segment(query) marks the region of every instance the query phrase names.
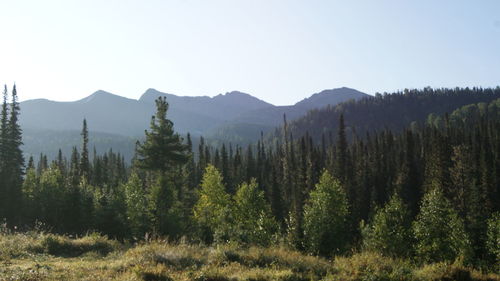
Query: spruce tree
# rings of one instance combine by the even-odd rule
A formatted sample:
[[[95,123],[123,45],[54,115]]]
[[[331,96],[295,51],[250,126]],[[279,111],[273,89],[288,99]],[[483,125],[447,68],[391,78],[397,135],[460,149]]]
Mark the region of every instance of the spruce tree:
[[[5,165],[4,170],[6,178],[7,190],[5,206],[6,206],[6,217],[13,222],[19,222],[20,216],[18,206],[20,206],[22,198],[21,188],[23,180],[24,168],[24,157],[21,149],[22,141],[22,131],[18,122],[19,122],[20,107],[18,101],[16,85],[13,85],[10,109],[10,114],[7,129],[7,147],[6,157],[4,161]]]
[[[89,156],[88,145],[89,140],[88,137],[88,131],[86,119],[84,119],[83,122],[81,135],[82,137],[82,148],[80,160],[80,175],[86,179],[87,181],[89,180],[90,166]]]
[[[345,129],[344,116],[345,115],[341,114],[339,119],[339,123],[337,139],[336,152],[335,175],[341,182],[342,184],[346,184],[347,177],[348,151],[347,153],[348,146]]]
[[[9,111],[8,104],[7,100],[8,96],[7,86],[5,84],[3,95],[3,101],[0,120],[0,219],[5,219],[7,215],[7,211],[8,189],[8,159],[9,147],[8,140],[9,142],[8,133],[8,117]]]
[[[156,115],[152,117],[150,125],[150,131],[145,131],[146,138],[144,143],[139,143],[137,150],[139,166],[147,170],[151,170],[165,172],[171,169],[173,166],[185,163],[188,159],[187,150],[188,150],[187,145],[183,144],[181,138],[173,129],[173,123],[167,117],[167,113],[169,106],[165,98],[159,97],[156,101],[157,110]]]
[[[173,129],[173,124],[171,120],[167,119],[167,112],[169,107],[165,97],[159,97],[156,101],[156,114],[152,117],[150,125],[150,131],[145,131],[146,138],[143,143],[138,143],[137,150],[137,164],[139,168],[152,172],[153,178],[149,192],[149,206],[155,230],[160,234],[177,235],[181,229],[175,229],[181,227],[182,205],[177,199],[182,188],[182,183],[178,184],[176,179],[178,176],[179,170],[189,159],[188,146],[182,142],[182,138]]]

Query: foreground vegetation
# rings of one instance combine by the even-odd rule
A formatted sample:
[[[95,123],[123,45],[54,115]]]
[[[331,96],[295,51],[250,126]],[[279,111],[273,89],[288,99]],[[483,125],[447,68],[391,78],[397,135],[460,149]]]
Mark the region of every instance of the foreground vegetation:
[[[458,263],[437,263],[420,266],[406,260],[389,258],[376,253],[364,252],[345,257],[336,257],[331,260],[305,255],[285,247],[275,246],[267,248],[255,247],[242,247],[235,244],[228,244],[211,247],[189,244],[181,242],[173,244],[160,240],[154,240],[132,245],[124,244],[93,233],[78,239],[39,232],[26,233],[0,233],[0,280],[145,280],[311,280],[500,280],[500,275],[486,274],[463,266]]]
[[[51,162],[42,154],[37,165],[31,157],[25,167],[21,149],[21,131],[17,123],[19,111],[16,90],[12,90],[12,103],[8,106],[6,89],[0,117],[0,217],[6,230],[26,233],[40,222],[54,234],[6,234],[4,256],[13,262],[2,267],[13,272],[12,280],[23,279],[14,273],[78,274],[77,279],[88,278],[103,271],[112,278],[125,279],[168,280],[167,275],[175,279],[204,280],[203,274],[215,275],[211,280],[226,280],[234,277],[258,280],[281,279],[287,280],[330,279],[348,280],[364,273],[368,279],[390,280],[429,279],[432,272],[440,278],[467,280],[468,276],[480,276],[471,269],[498,274],[500,255],[500,99],[459,108],[448,115],[429,115],[426,123],[415,123],[402,132],[386,130],[360,137],[341,112],[336,137],[323,137],[319,145],[307,134],[295,140],[285,120],[283,130],[284,136],[270,144],[263,139],[245,149],[223,145],[219,148],[208,147],[201,139],[196,157],[189,136],[185,140],[174,131],[173,123],[167,118],[168,104],[164,97],[156,100],[157,111],[143,142],[137,143],[136,156],[128,167],[122,157],[112,152],[100,155],[90,153],[87,123],[83,121],[81,151],[74,147],[70,161],[61,154]],[[463,97],[466,102],[482,96],[486,99],[500,94],[500,87],[491,92],[453,90],[447,98]],[[138,241],[146,244],[136,247],[124,245],[96,236],[70,240],[57,234],[79,237],[94,231],[120,241]],[[279,252],[286,261],[248,262],[254,253]],[[183,239],[192,244],[209,245],[214,248],[150,243],[151,233],[155,237],[168,237],[177,244]],[[301,272],[291,266],[303,260],[313,260]],[[421,97],[431,104],[440,93],[427,94],[425,90]],[[391,103],[392,95],[371,99]],[[83,273],[71,266],[85,261]],[[223,250],[224,262],[213,256]],[[410,102],[414,94],[404,94],[402,98]],[[244,245],[245,249],[231,248],[227,244]],[[312,264],[326,264],[319,272]],[[278,244],[297,253],[276,248]],[[332,262],[302,255],[319,256]],[[141,261],[128,262],[132,255]],[[380,254],[351,254],[361,252]]]

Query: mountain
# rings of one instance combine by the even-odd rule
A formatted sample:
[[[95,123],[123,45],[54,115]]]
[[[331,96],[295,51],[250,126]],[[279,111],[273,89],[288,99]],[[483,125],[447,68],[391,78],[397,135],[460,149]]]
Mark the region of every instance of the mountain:
[[[257,109],[242,113],[232,120],[223,125],[209,131],[207,135],[209,138],[220,141],[243,143],[249,143],[255,141],[260,137],[261,133],[267,133],[273,130],[284,122],[284,116],[290,121],[303,116],[312,110],[336,105],[349,100],[357,100],[370,96],[354,89],[344,87],[341,88],[325,90],[315,94],[291,106],[276,106]]]
[[[154,109],[145,104],[139,103],[135,100],[122,97],[103,91],[98,91],[83,99],[73,102],[58,102],[41,99],[24,101],[20,104],[21,108],[20,122],[22,129],[54,130],[58,131],[65,130],[81,130],[82,120],[86,118],[90,128],[94,131],[130,136],[139,135],[147,125]]]
[[[140,97],[139,101],[144,103],[153,104],[155,99],[159,96],[166,97],[170,105],[171,110],[182,109],[188,112],[197,114],[220,120],[230,120],[243,112],[265,108],[275,107],[273,105],[258,99],[248,94],[236,91],[234,91],[224,94],[220,94],[211,98],[207,96],[190,97],[188,96],[178,96],[160,92],[154,89],[149,89]]]
[[[245,93],[235,91],[211,97],[205,96],[190,97],[180,96],[149,89],[137,100],[124,97],[100,90],[83,99],[72,102],[60,102],[43,99],[28,100],[21,103],[20,123],[25,133],[25,152],[36,155],[42,152],[57,152],[57,145],[64,146],[66,152],[73,145],[79,146],[80,144],[75,137],[81,129],[83,119],[86,118],[90,131],[104,141],[97,141],[98,150],[105,150],[107,145],[128,149],[134,145],[136,139],[143,136],[156,109],[154,100],[161,96],[166,97],[169,104],[168,118],[174,122],[174,129],[183,135],[189,132],[195,138],[202,135],[215,141],[229,141],[242,144],[254,141],[259,137],[261,132],[268,132],[281,123],[285,114],[290,121],[305,114],[310,110],[352,99],[358,99],[368,95],[349,88],[340,88],[320,92],[291,106],[275,106]],[[132,155],[129,151],[121,151],[128,157]],[[114,143],[109,139],[116,139]]]

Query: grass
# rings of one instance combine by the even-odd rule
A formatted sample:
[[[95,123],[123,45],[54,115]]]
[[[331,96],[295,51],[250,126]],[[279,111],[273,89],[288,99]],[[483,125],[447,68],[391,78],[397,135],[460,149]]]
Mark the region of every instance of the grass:
[[[154,281],[183,280],[206,281],[230,281],[237,280],[258,281],[273,280],[277,281],[332,280],[500,280],[500,275],[486,274],[455,264],[438,263],[419,267],[407,261],[388,258],[376,253],[360,253],[347,257],[337,257],[332,261],[321,258],[305,255],[299,252],[276,246],[268,248],[244,247],[232,244],[209,247],[182,243],[174,244],[159,240],[135,245],[125,245],[96,234],[78,238],[33,232],[12,234],[6,233],[0,235],[0,280],[32,281],[45,280],[133,280]]]

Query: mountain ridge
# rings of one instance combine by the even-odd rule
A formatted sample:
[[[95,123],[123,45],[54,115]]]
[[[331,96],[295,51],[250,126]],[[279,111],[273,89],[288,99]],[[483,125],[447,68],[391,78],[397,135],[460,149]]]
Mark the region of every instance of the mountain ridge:
[[[170,105],[167,117],[173,121],[175,130],[182,135],[189,133],[194,137],[204,136],[208,139],[223,141],[231,140],[241,144],[251,143],[260,136],[260,132],[268,132],[282,123],[284,113],[290,121],[305,114],[310,110],[330,105],[334,105],[349,99],[358,99],[369,95],[347,88],[342,88],[327,90],[317,93],[290,106],[276,106],[245,93],[237,91],[233,91],[211,97],[205,96],[196,97],[182,96],[166,93],[150,88],[137,100],[124,97],[103,90],[99,90],[84,98],[70,102],[62,102],[45,99],[34,99],[21,102],[20,126],[29,133],[41,130],[49,130],[53,132],[76,131],[81,130],[82,122],[85,117],[90,131],[136,138],[142,137],[156,111],[154,100],[161,96],[165,96]],[[28,142],[25,148],[30,154],[37,154],[42,151],[29,150],[29,146],[34,147],[35,140],[32,136],[27,135]],[[47,142],[55,142],[47,138]],[[40,143],[36,143],[36,147],[40,147]]]

